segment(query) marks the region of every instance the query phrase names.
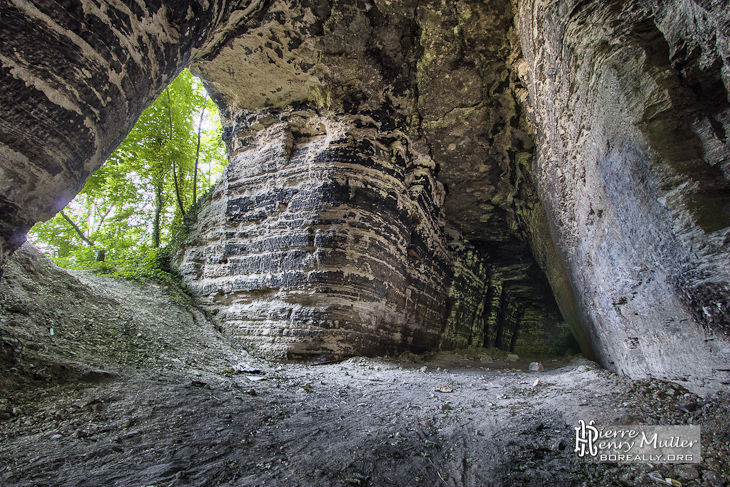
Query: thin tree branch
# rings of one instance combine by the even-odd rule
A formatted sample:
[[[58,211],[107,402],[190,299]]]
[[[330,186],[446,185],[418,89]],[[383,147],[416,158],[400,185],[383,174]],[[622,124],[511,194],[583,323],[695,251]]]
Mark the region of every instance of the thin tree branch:
[[[63,218],[68,222],[81,238],[86,244],[93,247],[96,244],[90,240],[86,236],[76,224],[65,214],[63,210],[61,210],[60,213]]]
[[[100,229],[106,218],[110,213],[114,207],[114,205],[110,206],[106,213],[102,216],[98,224],[94,233],[95,233],[101,230]]]

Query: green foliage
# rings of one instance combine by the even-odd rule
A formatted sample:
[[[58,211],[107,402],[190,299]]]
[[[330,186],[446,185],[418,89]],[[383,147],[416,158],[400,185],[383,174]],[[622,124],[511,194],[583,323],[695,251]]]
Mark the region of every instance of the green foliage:
[[[156,248],[157,249],[149,249],[145,252],[135,257],[128,258],[122,262],[120,267],[114,268],[100,266],[101,271],[116,277],[121,277],[126,279],[137,280],[148,278],[159,280],[164,282],[175,276],[170,265],[171,257],[168,250]]]
[[[100,169],[90,176],[81,192],[63,211],[47,222],[36,224],[29,237],[39,248],[49,254],[61,266],[71,268],[92,268],[129,277],[159,277],[157,270],[164,272],[165,265],[156,249],[169,243],[173,230],[182,220],[185,212],[195,203],[193,199],[210,188],[226,164],[225,148],[221,138],[221,126],[216,106],[207,96],[201,83],[185,69],[140,117],[132,131]],[[105,262],[96,262],[98,251],[104,251]]]

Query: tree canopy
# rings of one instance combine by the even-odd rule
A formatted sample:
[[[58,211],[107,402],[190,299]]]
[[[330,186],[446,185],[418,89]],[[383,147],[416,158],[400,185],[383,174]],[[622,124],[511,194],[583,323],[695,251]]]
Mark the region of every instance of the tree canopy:
[[[217,108],[207,95],[201,82],[185,69],[140,117],[131,132],[100,169],[90,176],[84,188],[71,203],[52,219],[34,226],[29,238],[61,266],[80,268],[91,267],[104,256],[107,265],[120,264],[143,255],[168,243],[173,229],[200,194],[210,188],[227,162]]]

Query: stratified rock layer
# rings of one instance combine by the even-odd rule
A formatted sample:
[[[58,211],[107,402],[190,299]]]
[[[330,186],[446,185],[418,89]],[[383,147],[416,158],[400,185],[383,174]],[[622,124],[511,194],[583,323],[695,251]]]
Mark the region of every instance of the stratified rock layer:
[[[206,79],[215,97],[224,107],[223,116],[231,163],[223,183],[215,189],[211,209],[204,209],[192,233],[200,238],[184,245],[178,261],[188,284],[228,325],[230,331],[264,352],[279,356],[338,356],[443,347],[492,346],[527,353],[564,353],[570,336],[537,263],[530,252],[524,216],[531,208],[541,211],[530,177],[532,143],[515,97],[515,76],[508,68],[517,36],[504,37],[499,29],[507,29],[514,15],[510,3],[448,5],[434,4],[310,5],[280,1],[272,3],[258,24],[228,44],[217,57],[196,63],[192,68]],[[474,51],[458,48],[464,44],[487,46]],[[580,324],[574,321],[572,329],[580,337]]]
[[[306,356],[381,353],[396,349],[487,345],[525,352],[565,350],[567,324],[585,354],[594,352],[603,365],[633,376],[728,383],[730,315],[729,237],[730,13],[726,2],[707,0],[597,2],[548,0],[337,2],[323,0],[238,2],[204,0],[197,2],[77,2],[14,1],[0,5],[0,174],[0,265],[22,242],[29,226],[61,209],[129,130],[140,112],[178,71],[188,64],[203,78],[221,109],[232,165],[208,204],[191,218],[178,260],[192,289],[227,322],[230,332],[276,356]]]
[[[730,11],[725,2],[697,2],[687,1],[624,3],[534,1],[520,3],[519,24],[525,61],[519,71],[530,90],[529,107],[538,136],[536,171],[541,199],[546,206],[556,241],[578,298],[578,307],[602,364],[633,377],[650,375],[677,380],[728,382],[730,314],[730,254],[728,250],[730,151],[727,134],[730,129],[730,40]]]
[[[206,305],[213,307],[234,336],[241,337],[253,348],[274,356],[293,358],[309,356],[338,357],[356,354],[378,354],[408,348],[423,350],[436,346],[445,307],[446,252],[443,246],[443,218],[440,211],[444,189],[433,178],[428,158],[415,153],[402,133],[383,134],[351,117],[326,118],[308,110],[272,110],[241,120],[232,130],[234,152],[224,178],[212,194],[211,203],[199,214],[193,245],[187,248],[180,268],[185,279]]]
[[[435,164],[420,147],[399,131],[381,132],[368,118],[344,115],[324,117],[309,109],[270,110],[239,119],[231,129],[231,162],[223,178],[188,228],[178,259],[178,267],[188,285],[207,307],[212,309],[231,335],[241,339],[247,348],[278,358],[309,358],[324,360],[359,354],[380,354],[406,350],[422,351],[438,347],[494,346],[533,353],[559,353],[567,347],[568,330],[556,331],[560,316],[555,305],[545,307],[546,285],[535,295],[534,282],[524,282],[526,276],[544,283],[538,267],[518,260],[507,267],[504,257],[493,256],[494,262],[484,263],[473,249],[465,259],[448,249],[443,212],[444,188],[434,177]],[[484,275],[469,274],[475,269],[484,269]]]

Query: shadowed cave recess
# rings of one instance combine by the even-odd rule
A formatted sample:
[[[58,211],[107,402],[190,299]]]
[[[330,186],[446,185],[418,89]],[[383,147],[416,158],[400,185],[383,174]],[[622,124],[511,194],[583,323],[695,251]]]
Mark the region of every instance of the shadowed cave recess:
[[[654,377],[713,388],[728,383],[730,311],[729,239],[730,13],[724,2],[677,0],[667,2],[457,1],[285,1],[235,2],[207,0],[183,4],[172,2],[9,2],[0,7],[4,43],[0,47],[0,245],[3,264],[22,243],[29,228],[63,208],[129,131],[139,115],[184,66],[200,77],[220,108],[230,163],[221,180],[180,229],[174,263],[195,297],[242,346],[273,358],[324,361],[352,356],[473,347],[495,347],[526,355],[560,355],[578,349],[608,368],[632,377]]]

